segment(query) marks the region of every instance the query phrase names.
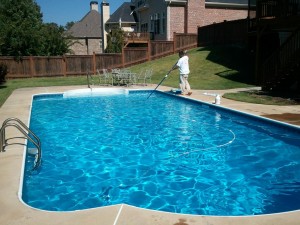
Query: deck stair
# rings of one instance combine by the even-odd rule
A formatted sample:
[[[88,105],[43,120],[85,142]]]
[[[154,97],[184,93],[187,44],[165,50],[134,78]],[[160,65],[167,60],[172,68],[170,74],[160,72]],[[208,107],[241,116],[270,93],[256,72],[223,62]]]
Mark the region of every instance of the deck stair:
[[[268,91],[272,90],[285,91],[295,91],[300,93],[300,27],[298,27],[276,51],[263,63],[260,76],[264,78],[262,82],[262,89]]]

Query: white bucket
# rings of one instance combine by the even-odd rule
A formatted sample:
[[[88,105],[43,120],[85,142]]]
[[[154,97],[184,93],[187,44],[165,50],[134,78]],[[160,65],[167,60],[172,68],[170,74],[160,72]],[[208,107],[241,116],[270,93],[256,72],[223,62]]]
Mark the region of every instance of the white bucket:
[[[218,106],[221,102],[221,98],[219,94],[217,94],[215,98],[215,104],[218,104]]]

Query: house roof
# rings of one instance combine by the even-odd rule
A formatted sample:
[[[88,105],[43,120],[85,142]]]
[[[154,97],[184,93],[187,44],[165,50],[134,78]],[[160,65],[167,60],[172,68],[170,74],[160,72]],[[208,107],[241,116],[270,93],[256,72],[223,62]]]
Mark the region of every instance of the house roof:
[[[132,6],[130,2],[125,2],[112,14],[107,22],[107,24],[114,23],[119,23],[121,18],[121,22],[124,23],[136,23],[137,21],[136,14],[133,10]]]
[[[80,21],[75,23],[67,32],[71,34],[74,37],[81,38],[85,37],[92,38],[101,38],[102,36],[102,21],[101,16],[99,12],[95,10],[92,10],[86,14]]]

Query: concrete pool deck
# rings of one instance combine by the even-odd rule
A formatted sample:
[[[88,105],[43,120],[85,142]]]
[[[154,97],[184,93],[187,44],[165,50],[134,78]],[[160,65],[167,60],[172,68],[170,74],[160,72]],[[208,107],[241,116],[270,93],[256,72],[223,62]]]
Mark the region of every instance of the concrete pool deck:
[[[7,147],[5,152],[0,152],[0,224],[11,225],[23,224],[24,225],[51,225],[55,224],[66,225],[88,224],[93,225],[194,225],[288,225],[300,225],[300,210],[284,213],[270,215],[237,217],[200,216],[169,213],[137,208],[123,204],[73,212],[51,212],[38,210],[27,206],[19,200],[19,189],[23,159],[23,154],[24,146],[20,145],[11,145]],[[32,96],[35,94],[48,93],[60,93],[69,90],[86,88],[86,86],[69,86],[67,87],[54,87],[24,88],[15,90],[0,109],[0,121],[2,125],[4,120],[11,117],[15,117],[27,124],[29,119]],[[298,126],[300,126],[300,105],[282,106],[263,105],[238,102],[221,98],[221,106],[253,114],[272,118]],[[188,97],[210,103],[214,103],[214,97],[203,93],[217,93],[221,95],[226,92],[240,91],[244,89],[237,89],[235,90],[193,90],[192,96]],[[19,137],[20,133],[14,128],[8,128],[6,133],[8,137]],[[130,87],[129,89],[154,89],[156,85],[143,87],[139,86]],[[157,89],[170,92],[171,88],[162,86]]]

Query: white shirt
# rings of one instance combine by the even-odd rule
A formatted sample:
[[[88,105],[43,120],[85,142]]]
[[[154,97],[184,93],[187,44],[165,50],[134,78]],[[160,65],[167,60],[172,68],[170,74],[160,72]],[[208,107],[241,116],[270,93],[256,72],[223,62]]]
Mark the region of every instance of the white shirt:
[[[177,65],[179,67],[180,75],[186,75],[190,73],[189,66],[189,62],[188,62],[189,60],[188,55],[187,57],[186,55],[182,57],[178,60]]]

